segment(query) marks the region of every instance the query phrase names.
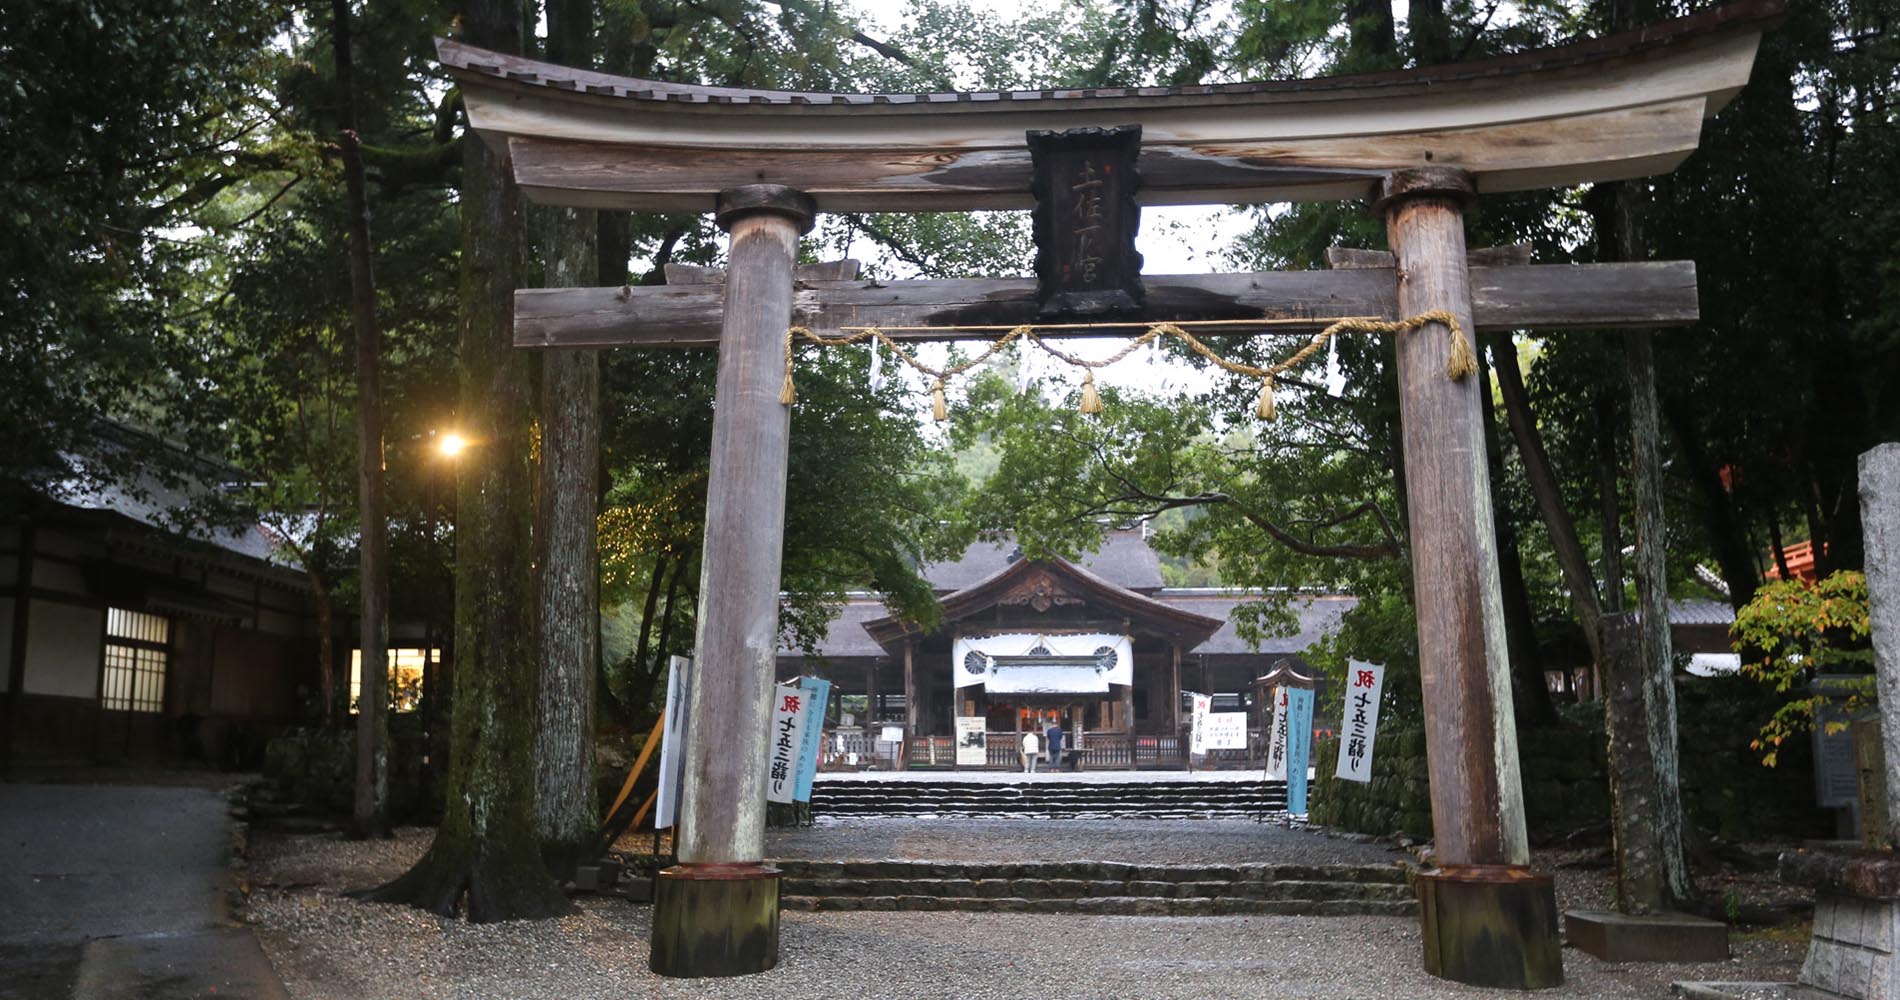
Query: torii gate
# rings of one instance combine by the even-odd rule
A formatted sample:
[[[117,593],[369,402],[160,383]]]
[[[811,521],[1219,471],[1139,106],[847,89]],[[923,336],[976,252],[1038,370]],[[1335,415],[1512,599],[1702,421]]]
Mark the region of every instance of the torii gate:
[[[1035,281],[794,281],[797,240],[820,211],[980,210],[1033,207],[1029,132],[1139,126],[1140,205],[1368,198],[1385,220],[1394,255],[1357,256],[1354,270],[1147,277],[1143,304],[1118,316],[1150,322],[1279,317],[1307,318],[1315,330],[1340,317],[1448,312],[1467,330],[1670,325],[1697,319],[1692,262],[1497,267],[1465,251],[1463,209],[1478,194],[1634,178],[1670,171],[1698,146],[1701,125],[1746,83],[1761,33],[1782,0],[1752,0],[1622,35],[1478,62],[1328,79],[1202,86],[896,95],[801,93],[690,86],[604,75],[438,41],[439,59],[461,84],[471,126],[511,161],[520,188],[543,204],[648,211],[712,211],[731,239],[725,284],[521,291],[516,298],[516,345],[534,348],[716,345],[720,351],[685,789],[675,866],[659,878],[650,965],[666,976],[732,975],[769,970],[778,960],[778,872],[763,862],[767,728],[775,659],[789,413],[779,400],[790,323],[821,330],[1031,323],[1039,316]],[[1438,866],[1419,881],[1427,971],[1466,983],[1534,989],[1562,982],[1551,879],[1530,872],[1477,381],[1446,378],[1447,337],[1414,334],[1395,339]],[[956,339],[942,329],[893,334],[918,339]]]

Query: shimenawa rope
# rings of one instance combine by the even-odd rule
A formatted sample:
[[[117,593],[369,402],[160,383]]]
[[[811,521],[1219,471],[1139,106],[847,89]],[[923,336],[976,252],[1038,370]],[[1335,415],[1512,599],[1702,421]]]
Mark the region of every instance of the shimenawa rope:
[[[798,338],[821,347],[847,346],[874,338],[916,371],[932,377],[933,418],[939,421],[947,419],[946,381],[981,365],[1017,339],[1028,339],[1050,355],[1085,372],[1079,409],[1083,414],[1100,414],[1103,406],[1094,382],[1094,371],[1112,365],[1160,337],[1174,337],[1224,371],[1260,381],[1262,386],[1255,413],[1262,421],[1275,419],[1274,386],[1277,377],[1296,367],[1324,348],[1333,337],[1341,333],[1408,334],[1434,322],[1447,326],[1452,344],[1445,373],[1449,379],[1460,380],[1478,371],[1474,353],[1462,327],[1447,310],[1434,310],[1395,321],[1358,317],[1345,318],[1326,327],[1288,358],[1263,368],[1224,358],[1185,328],[1195,323],[1155,323],[1108,358],[1091,360],[1073,356],[1051,345],[1029,324],[1013,327],[973,359],[939,369],[925,364],[883,330],[871,326],[836,337],[826,337],[804,327],[789,327],[786,336],[786,361],[780,403],[790,406],[795,400],[793,349]]]

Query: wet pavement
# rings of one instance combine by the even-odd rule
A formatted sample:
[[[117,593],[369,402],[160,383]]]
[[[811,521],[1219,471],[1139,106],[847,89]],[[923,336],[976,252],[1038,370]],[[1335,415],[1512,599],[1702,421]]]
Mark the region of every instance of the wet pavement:
[[[0,919],[0,1000],[95,1000],[129,998],[156,1000],[213,995],[274,1000],[286,995],[250,931],[230,919],[226,901],[232,845],[226,798],[218,788],[190,786],[152,787],[117,784],[0,784]]]

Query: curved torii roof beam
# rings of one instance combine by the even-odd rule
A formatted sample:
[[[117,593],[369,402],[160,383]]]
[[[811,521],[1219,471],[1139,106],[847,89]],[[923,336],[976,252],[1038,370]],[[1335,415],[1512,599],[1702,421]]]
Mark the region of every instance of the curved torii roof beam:
[[[807,191],[829,212],[1019,209],[1031,206],[1027,130],[1142,125],[1141,202],[1151,205],[1363,198],[1371,181],[1392,170],[1431,163],[1469,169],[1484,192],[1532,189],[1669,172],[1698,146],[1701,124],[1745,85],[1762,31],[1785,8],[1785,0],[1748,0],[1629,33],[1482,61],[1346,77],[1197,86],[922,94],[836,94],[687,86],[565,68],[438,39],[439,59],[461,84],[471,124],[489,143],[508,148],[522,190],[543,203],[656,211],[711,211],[718,190],[755,183],[784,184]]]

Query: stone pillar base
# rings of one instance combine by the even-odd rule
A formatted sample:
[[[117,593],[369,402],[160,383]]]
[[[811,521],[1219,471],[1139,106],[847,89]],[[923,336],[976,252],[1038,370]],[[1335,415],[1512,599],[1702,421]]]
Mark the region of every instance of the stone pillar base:
[[[779,955],[779,870],[761,863],[733,863],[725,864],[683,864],[661,870],[656,881],[649,964],[652,971],[663,976],[689,978],[737,976],[765,972],[776,966]]]
[[[1570,945],[1607,962],[1722,962],[1729,957],[1727,925],[1723,922],[1681,913],[1662,913],[1631,915],[1605,910],[1577,910],[1564,913],[1566,935]]]
[[[1818,892],[1809,951],[1797,981],[1801,984],[1854,1000],[1900,1000],[1900,961],[1896,960],[1895,938],[1900,926],[1900,901],[1889,899],[1869,899],[1824,889]]]
[[[1560,987],[1564,981],[1553,880],[1522,866],[1476,865],[1452,866],[1419,874],[1415,886],[1420,905],[1425,970],[1434,976],[1481,987],[1527,990]]]

